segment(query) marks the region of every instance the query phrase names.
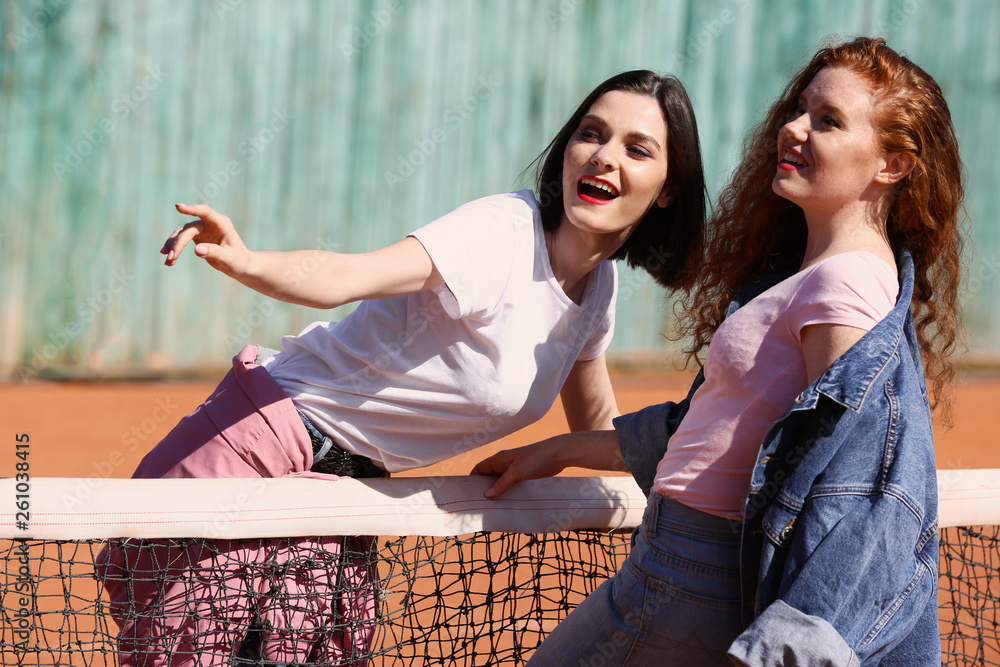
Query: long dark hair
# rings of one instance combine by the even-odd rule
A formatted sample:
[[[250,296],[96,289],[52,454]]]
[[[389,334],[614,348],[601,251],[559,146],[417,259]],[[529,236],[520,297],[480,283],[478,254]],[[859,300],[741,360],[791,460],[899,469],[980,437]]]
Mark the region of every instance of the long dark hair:
[[[707,196],[697,127],[691,103],[681,82],[673,76],[661,76],[649,70],[635,70],[613,76],[596,87],[582,102],[545,150],[533,163],[536,167],[536,185],[544,229],[555,230],[561,223],[564,212],[561,175],[565,150],[581,119],[603,94],[610,91],[622,91],[649,96],[657,101],[664,115],[667,131],[667,183],[675,198],[667,208],[653,206],[623,245],[611,258],[626,261],[631,266],[644,269],[662,286],[672,289],[687,289],[693,284],[697,273],[703,241]]]

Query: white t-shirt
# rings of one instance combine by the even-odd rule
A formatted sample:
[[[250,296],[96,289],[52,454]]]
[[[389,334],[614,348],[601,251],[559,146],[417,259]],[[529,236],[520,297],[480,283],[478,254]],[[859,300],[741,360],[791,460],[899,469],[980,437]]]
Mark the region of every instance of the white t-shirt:
[[[347,450],[369,457],[390,472],[428,465],[501,438],[541,418],[550,409],[575,361],[595,359],[605,351],[613,334],[617,274],[614,262],[604,261],[591,273],[581,305],[573,304],[556,281],[551,268],[537,202],[529,189],[472,201],[411,234],[423,245],[446,282],[441,287],[407,296],[365,301],[339,323],[315,322],[298,335],[283,338],[283,351],[262,363],[302,412]]]

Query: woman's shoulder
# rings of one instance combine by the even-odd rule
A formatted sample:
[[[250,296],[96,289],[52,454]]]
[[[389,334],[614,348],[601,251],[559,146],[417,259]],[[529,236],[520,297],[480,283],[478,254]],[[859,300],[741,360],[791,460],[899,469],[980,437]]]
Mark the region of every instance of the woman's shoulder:
[[[539,205],[533,191],[528,188],[516,191],[489,195],[471,201],[465,206],[483,207],[490,207],[508,211],[515,214],[526,214],[530,215],[539,210]]]
[[[530,230],[536,217],[537,206],[531,190],[489,195],[468,202],[428,223],[410,234],[421,240],[433,234],[443,235],[447,237],[456,236],[474,237],[488,243],[496,242],[496,237],[504,237],[509,235],[511,229],[521,229]]]
[[[530,231],[539,215],[538,204],[531,189],[512,192],[488,195],[468,202],[436,221],[448,221],[464,225],[471,223],[479,229],[479,233],[487,233],[491,228],[498,234],[506,234],[512,227]]]
[[[859,250],[839,253],[824,258],[800,272],[798,295],[810,294],[812,299],[839,301],[859,299],[873,305],[877,305],[880,312],[892,308],[899,290],[897,268],[872,252]]]
[[[859,250],[838,253],[822,259],[802,271],[804,280],[814,285],[833,284],[841,284],[860,285],[869,284],[893,288],[893,292],[898,291],[898,272],[896,267],[871,251]]]
[[[854,271],[861,271],[867,273],[896,276],[898,271],[895,266],[873,252],[866,250],[854,250],[834,254],[820,260],[808,268],[819,271],[848,273]]]

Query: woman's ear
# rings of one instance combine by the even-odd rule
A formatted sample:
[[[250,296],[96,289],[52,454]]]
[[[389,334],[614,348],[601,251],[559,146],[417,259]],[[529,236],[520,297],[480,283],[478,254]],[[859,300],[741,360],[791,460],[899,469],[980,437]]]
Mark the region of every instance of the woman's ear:
[[[663,188],[655,203],[662,208],[666,208],[675,201],[675,197],[672,191],[666,187]]]
[[[915,165],[915,160],[912,155],[905,153],[887,153],[884,157],[884,161],[882,167],[876,175],[876,181],[889,185],[897,183],[907,176],[913,169]]]

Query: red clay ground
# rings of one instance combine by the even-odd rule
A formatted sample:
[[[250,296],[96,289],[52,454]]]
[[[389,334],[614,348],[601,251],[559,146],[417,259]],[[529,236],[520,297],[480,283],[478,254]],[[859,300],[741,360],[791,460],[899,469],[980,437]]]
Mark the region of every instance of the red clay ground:
[[[31,477],[129,477],[142,456],[184,415],[199,405],[215,386],[215,381],[191,382],[99,383],[50,382],[0,384],[0,443],[0,476],[14,476],[16,434],[29,433]],[[937,457],[939,469],[1000,468],[1000,451],[995,420],[1000,414],[1000,378],[967,377],[961,380],[957,391],[954,429],[937,432]],[[651,404],[683,397],[691,379],[686,373],[620,372],[612,374],[621,412],[629,412]],[[493,445],[411,474],[466,474],[477,461],[498,449],[525,444],[565,431],[566,425],[559,402],[543,420]],[[572,474],[593,474],[580,471],[568,471]]]
[[[182,416],[197,407],[215,386],[215,381],[193,382],[0,384],[0,442],[0,477],[13,476],[18,461],[15,437],[26,432],[30,437],[29,459],[31,477],[129,477],[139,460]],[[943,469],[1000,468],[1000,447],[996,446],[994,419],[1000,408],[1000,378],[967,377],[961,381],[956,398],[955,428],[937,433],[937,466]],[[654,403],[685,396],[691,375],[680,373],[649,373],[631,372],[612,374],[621,412],[630,412]],[[559,403],[542,421],[491,446],[410,474],[466,474],[478,460],[499,449],[529,443],[565,431],[566,425]],[[947,649],[974,656],[978,642],[960,637],[953,639]],[[589,471],[572,470],[568,474],[595,474]],[[951,624],[942,622],[942,631],[946,633]]]

